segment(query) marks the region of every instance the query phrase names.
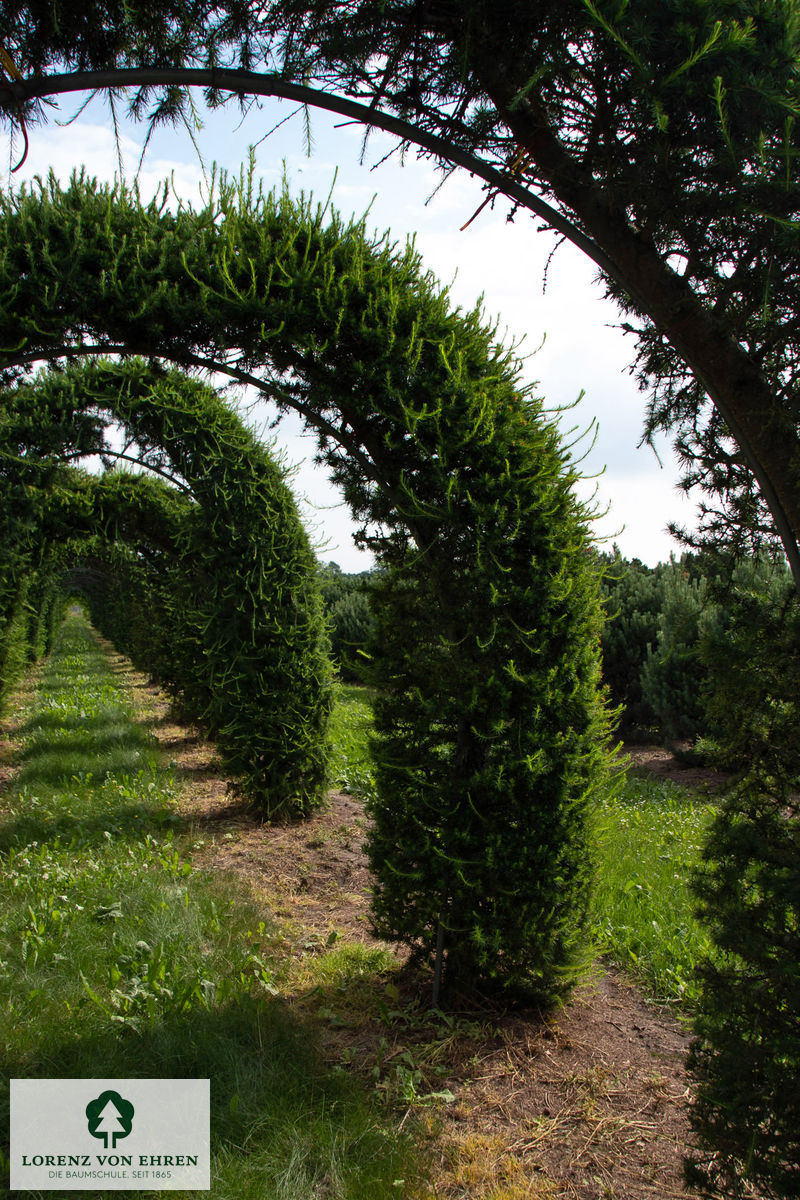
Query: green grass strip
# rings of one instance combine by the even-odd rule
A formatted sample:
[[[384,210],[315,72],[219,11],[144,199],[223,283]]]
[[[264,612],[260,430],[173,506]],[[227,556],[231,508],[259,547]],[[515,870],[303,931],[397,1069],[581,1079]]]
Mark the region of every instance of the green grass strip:
[[[212,1079],[212,1200],[307,1200],[315,1194],[337,1200],[364,1200],[404,1194],[412,1151],[371,1106],[359,1082],[324,1067],[312,1030],[301,1024],[275,992],[280,965],[271,958],[271,932],[241,894],[193,871],[180,854],[175,780],[160,767],[155,741],[135,720],[128,697],[82,614],[72,610],[42,676],[20,733],[20,770],[0,809],[0,1137],[8,1137],[8,1078],[198,1077]],[[189,1192],[143,1192],[175,1198]],[[72,1195],[112,1196],[112,1191]]]
[[[374,730],[374,723],[369,690],[362,686],[338,682],[335,687],[334,702],[331,720],[332,753],[330,767],[333,784],[355,796],[366,799],[373,793],[375,785],[369,743]]]
[[[654,1000],[691,1006],[698,996],[694,970],[699,961],[711,953],[712,947],[706,931],[696,919],[689,881],[700,861],[705,832],[714,811],[711,802],[669,782],[629,777],[618,795],[600,804],[596,815],[598,874],[595,896],[595,931],[600,949],[629,973]]]

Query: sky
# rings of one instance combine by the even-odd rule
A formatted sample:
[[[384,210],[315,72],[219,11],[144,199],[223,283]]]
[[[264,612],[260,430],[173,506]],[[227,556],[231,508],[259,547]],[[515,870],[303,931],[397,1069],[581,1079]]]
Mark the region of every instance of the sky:
[[[80,167],[99,179],[110,180],[122,170],[130,183],[136,176],[145,199],[168,177],[178,196],[197,204],[213,165],[237,175],[254,147],[256,175],[267,187],[280,186],[284,173],[291,192],[328,198],[343,216],[368,214],[368,226],[400,243],[413,236],[425,266],[449,289],[453,305],[471,311],[481,298],[486,316],[504,344],[515,343],[525,360],[524,377],[551,410],[570,408],[560,419],[567,442],[596,425],[572,453],[577,459],[586,449],[579,492],[583,499],[594,497],[594,534],[606,549],[616,543],[624,555],[653,565],[681,549],[665,528],[670,521],[691,527],[695,505],[677,489],[678,472],[669,442],[661,441],[656,450],[640,445],[646,399],[630,373],[635,341],[620,330],[618,309],[604,298],[593,264],[567,242],[558,248],[544,273],[556,240],[525,213],[508,222],[508,205],[500,199],[461,230],[486,197],[479,182],[460,169],[445,181],[433,162],[408,152],[401,164],[397,153],[380,163],[396,144],[387,134],[371,132],[362,161],[364,129],[318,110],[310,113],[311,147],[306,144],[304,115],[288,102],[264,100],[243,119],[236,104],[199,115],[204,126],[193,134],[173,126],[155,131],[140,168],[145,126],[121,120],[118,154],[108,103],[98,97],[79,112],[85,97],[63,97],[46,124],[31,128],[29,155],[21,171],[9,173],[21,154],[20,138],[0,148],[0,186],[7,189],[51,170],[64,182]],[[320,560],[337,562],[345,571],[367,570],[373,560],[354,546],[349,511],[319,465],[312,463],[313,437],[303,431],[300,419],[288,418],[273,432],[281,458],[293,469],[291,483]],[[249,410],[251,423],[264,428],[272,415],[261,404]]]

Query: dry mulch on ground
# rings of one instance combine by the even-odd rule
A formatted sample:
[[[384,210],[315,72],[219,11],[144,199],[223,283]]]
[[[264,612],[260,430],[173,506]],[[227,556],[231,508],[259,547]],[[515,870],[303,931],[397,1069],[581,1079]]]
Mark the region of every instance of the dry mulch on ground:
[[[299,994],[286,999],[322,1026],[323,1045],[331,1061],[348,1063],[367,1077],[380,1057],[387,1072],[393,1060],[437,1064],[436,1090],[452,1092],[452,1103],[411,1108],[400,1120],[411,1119],[428,1139],[432,1175],[416,1194],[428,1200],[521,1200],[526,1197],[563,1200],[675,1200],[683,1196],[682,1157],[689,1136],[687,1118],[688,1083],[683,1066],[689,1036],[672,1014],[650,1003],[617,971],[600,965],[564,1008],[554,1013],[473,1008],[451,1017],[452,1031],[419,1021],[396,1026],[369,1015],[327,1023],[331,1013]],[[332,936],[376,946],[369,929],[370,874],[362,846],[366,826],[362,805],[351,795],[332,793],[328,807],[300,825],[262,825],[235,799],[219,769],[213,748],[196,733],[170,721],[163,697],[130,675],[154,731],[185,784],[179,806],[192,825],[196,867],[227,873],[247,882],[256,901],[285,933],[284,943],[295,956],[322,952]],[[421,977],[404,968],[401,950],[395,946],[399,1003],[408,1002]],[[425,1014],[424,994],[417,1011]]]
[[[447,1072],[434,1086],[454,1093],[455,1103],[437,1108],[428,1121],[439,1187],[425,1195],[454,1198],[513,1200],[524,1196],[669,1200],[682,1194],[682,1154],[689,1133],[686,1118],[687,1082],[682,1064],[689,1038],[673,1016],[650,1004],[615,971],[605,968],[577,991],[569,1004],[556,1014],[475,1010],[457,1015],[454,1036],[446,1051]],[[203,846],[194,857],[196,865],[245,876],[273,919],[291,922],[291,945],[322,948],[332,933],[369,943],[369,871],[361,848],[364,826],[363,807],[351,797],[334,792],[328,808],[300,826],[263,826],[255,824],[222,793],[215,800],[206,792],[198,813],[189,790],[183,801],[184,814],[192,812]],[[388,1028],[376,1022],[326,1030],[333,1058],[349,1052],[367,1068]],[[430,1032],[423,1027],[415,1031],[404,1028],[388,1033],[387,1059],[411,1047],[412,1057],[425,1055]]]

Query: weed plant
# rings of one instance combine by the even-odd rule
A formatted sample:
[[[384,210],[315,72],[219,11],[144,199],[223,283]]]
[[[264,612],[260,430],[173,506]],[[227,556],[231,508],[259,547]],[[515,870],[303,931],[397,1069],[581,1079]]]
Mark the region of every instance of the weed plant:
[[[714,811],[710,803],[671,783],[629,777],[618,795],[600,802],[596,814],[596,845],[598,872],[595,894],[595,929],[600,949],[642,984],[650,997],[660,1002],[681,1002],[690,1006],[696,998],[695,966],[710,952],[710,938],[694,916],[695,903],[688,883],[699,862],[706,830]]]
[[[212,1079],[212,1200],[305,1200],[314,1195],[347,1200],[403,1195],[410,1160],[407,1143],[369,1106],[360,1083],[324,1067],[312,1032],[289,1013],[277,993],[278,967],[272,955],[271,932],[239,895],[193,871],[181,855],[174,779],[160,769],[148,732],[134,723],[127,699],[81,613],[70,612],[21,732],[20,771],[0,811],[0,904],[0,1073],[3,1083],[0,1129],[8,1130],[6,1081],[12,1077],[196,1077]]]

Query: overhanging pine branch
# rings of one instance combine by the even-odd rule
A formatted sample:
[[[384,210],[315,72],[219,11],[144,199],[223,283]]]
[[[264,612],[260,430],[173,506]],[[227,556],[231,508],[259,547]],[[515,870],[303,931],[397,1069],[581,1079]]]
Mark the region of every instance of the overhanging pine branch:
[[[112,88],[163,86],[205,87],[242,95],[272,96],[327,110],[365,125],[373,126],[420,147],[482,179],[572,241],[607,275],[621,286],[625,285],[614,263],[599,246],[561,213],[510,176],[470,152],[403,119],[351,99],[288,81],[278,76],[238,70],[205,68],[129,68],[67,73],[4,83],[3,90],[12,95],[17,106],[42,97]]]

